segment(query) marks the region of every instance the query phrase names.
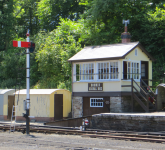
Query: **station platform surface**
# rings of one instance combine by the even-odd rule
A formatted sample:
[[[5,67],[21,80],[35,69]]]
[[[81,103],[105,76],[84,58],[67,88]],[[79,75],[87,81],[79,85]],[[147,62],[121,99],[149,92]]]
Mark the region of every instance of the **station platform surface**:
[[[107,114],[112,115],[127,115],[131,116],[129,115],[136,116],[165,116],[165,111],[161,111],[163,112],[148,112],[140,113],[136,112],[130,113],[132,112],[126,113],[103,113],[101,114],[106,114],[109,115]],[[97,115],[97,114],[96,113],[96,115]]]
[[[147,112],[145,113],[109,113],[95,114],[91,116],[93,117],[97,117],[95,116],[102,117],[113,117],[117,119],[117,118],[120,119],[138,119],[142,120],[141,119],[143,120],[145,118],[157,120],[164,120],[165,122],[165,112]]]

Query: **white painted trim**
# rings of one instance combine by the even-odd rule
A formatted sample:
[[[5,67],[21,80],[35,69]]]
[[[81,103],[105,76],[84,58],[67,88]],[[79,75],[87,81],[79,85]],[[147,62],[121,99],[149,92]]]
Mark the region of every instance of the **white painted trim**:
[[[85,80],[75,81],[75,83],[78,82],[76,83],[81,82],[89,82],[87,83],[92,82],[94,83],[97,82],[95,83],[100,82],[116,82],[114,81],[120,82],[120,80],[118,79],[114,80],[116,79],[108,80],[110,79],[104,80],[106,79],[102,80]]]
[[[126,81],[131,82],[131,78],[130,80],[120,80],[125,82]],[[140,79],[133,79],[137,82],[140,82]]]
[[[98,79],[98,75],[97,78],[97,80],[101,80],[99,81],[106,80],[118,80],[120,77],[120,66],[119,68],[120,64],[119,62],[121,61],[115,60],[110,60],[108,61],[97,61],[96,64],[98,66],[98,63],[109,63],[109,79]],[[110,69],[111,71],[110,64],[111,62],[115,62],[116,63],[117,61],[118,65],[118,79],[110,79],[110,72],[111,74]],[[97,68],[97,75],[98,73],[98,67]]]
[[[18,41],[18,47],[21,47],[21,41]]]
[[[119,60],[110,60],[106,61],[101,61],[85,62],[79,62],[73,63],[73,71],[74,69],[73,74],[74,78],[73,82],[90,82],[88,81],[93,82],[100,82],[115,81],[120,81],[121,77],[121,73],[120,70],[121,72],[120,68],[121,70],[121,65]],[[98,63],[109,63],[109,78],[110,78],[110,62],[117,62],[118,64],[118,79],[103,79],[98,79]],[[76,65],[79,64],[79,65],[86,64],[92,64],[94,65],[93,70],[94,68],[94,72],[93,76],[94,74],[94,79],[88,80],[84,80],[76,81]]]
[[[102,104],[102,106],[91,106],[91,99],[96,99],[103,100],[103,98],[90,98],[90,107],[103,107],[103,106],[103,102],[96,102],[94,103],[98,103]]]
[[[127,62],[127,78],[128,78],[128,62],[130,62],[130,64],[131,66],[130,66],[130,70],[131,72],[130,73],[132,73],[132,69],[131,68],[132,68],[132,63],[139,63],[139,79],[134,79],[136,81],[137,80],[137,81],[140,81],[140,78],[141,78],[141,61],[127,60],[126,59],[122,60],[122,66],[123,66],[123,62],[125,61],[125,62]],[[123,73],[124,70],[122,69],[122,73]],[[122,78],[123,78],[123,74],[122,74]],[[129,80],[126,80],[126,81],[129,81]],[[132,81],[130,80],[130,81]],[[123,67],[122,68],[123,68]],[[123,81],[123,80],[122,81]]]
[[[75,83],[76,79],[76,64],[73,64],[73,80]]]

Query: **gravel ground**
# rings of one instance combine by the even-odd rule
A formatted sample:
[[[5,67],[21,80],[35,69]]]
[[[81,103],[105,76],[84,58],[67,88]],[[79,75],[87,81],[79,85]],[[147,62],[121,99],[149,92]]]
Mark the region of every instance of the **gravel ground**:
[[[29,135],[23,134],[19,132],[10,133],[8,132],[0,132],[0,150],[10,150],[8,149],[17,150],[29,150],[33,149],[38,150],[165,150],[165,144],[159,143],[155,143],[135,141],[114,140],[112,139],[90,138],[89,138],[73,135],[66,135],[50,134],[32,133]]]

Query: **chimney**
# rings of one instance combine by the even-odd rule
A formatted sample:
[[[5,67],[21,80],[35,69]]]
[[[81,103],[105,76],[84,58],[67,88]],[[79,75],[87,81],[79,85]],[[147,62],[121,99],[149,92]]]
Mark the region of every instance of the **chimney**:
[[[127,32],[127,24],[131,23],[128,21],[130,20],[123,20],[123,24],[125,24],[125,30],[121,35],[122,43],[126,43],[130,42],[131,38],[131,36],[129,32]]]

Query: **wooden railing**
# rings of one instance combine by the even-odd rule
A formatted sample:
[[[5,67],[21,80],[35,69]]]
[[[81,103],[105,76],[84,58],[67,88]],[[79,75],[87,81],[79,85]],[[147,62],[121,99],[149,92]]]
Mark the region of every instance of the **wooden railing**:
[[[131,85],[122,85],[122,87],[131,87],[132,103],[132,112],[133,110],[133,101],[136,100],[143,109],[147,112],[152,111],[150,110],[155,111],[157,107],[157,96],[145,82],[141,79],[140,82],[140,86],[132,77],[131,80]]]
[[[151,86],[148,86],[141,78],[140,80],[140,85],[143,89],[144,90],[149,94],[150,101],[153,103],[155,103],[156,106],[157,103],[156,98],[157,100],[157,95],[154,93],[150,87]]]
[[[132,90],[131,88],[132,94],[132,98],[135,99],[146,112],[149,112],[149,106],[148,97],[148,93],[147,93],[143,90],[144,89],[140,87],[142,86],[138,86],[140,85],[132,78],[131,80],[131,84]],[[135,86],[136,84],[136,88]]]

